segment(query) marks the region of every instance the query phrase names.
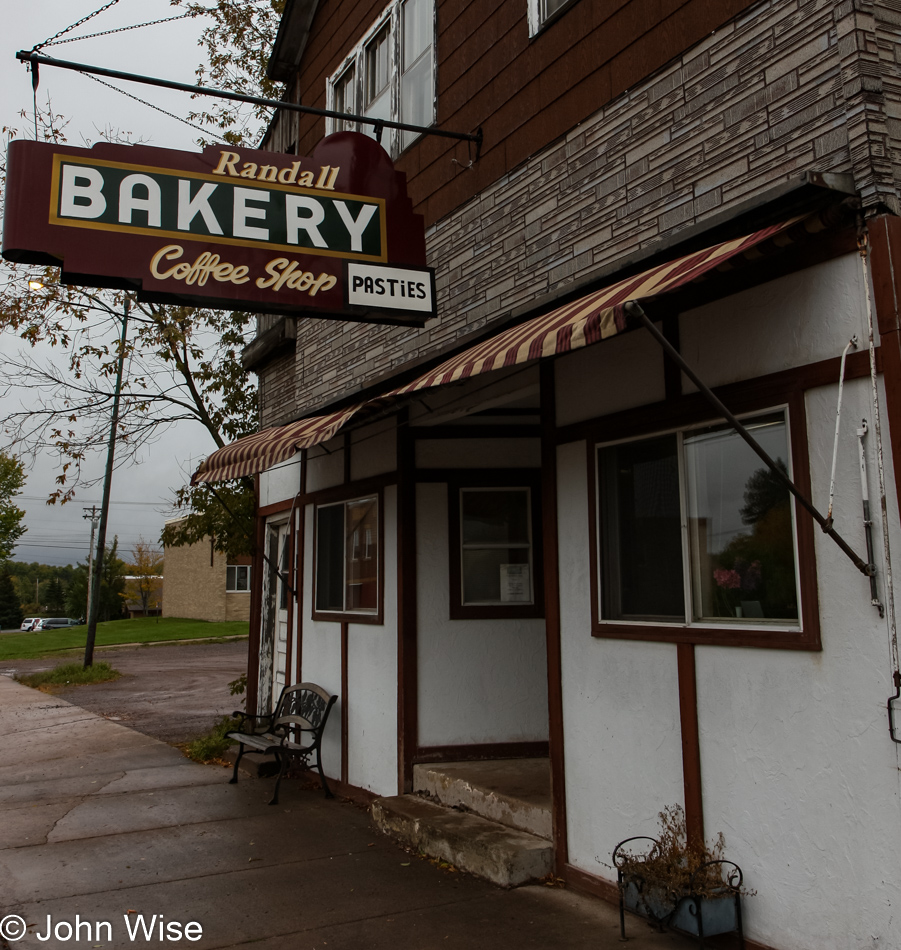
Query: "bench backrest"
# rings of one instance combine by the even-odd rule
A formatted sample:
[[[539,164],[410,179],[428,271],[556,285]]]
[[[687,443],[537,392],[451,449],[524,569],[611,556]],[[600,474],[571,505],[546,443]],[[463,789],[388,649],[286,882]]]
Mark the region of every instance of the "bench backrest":
[[[311,683],[300,683],[283,689],[273,717],[273,729],[294,732],[298,729],[312,734],[314,745],[318,743],[332,707],[337,699],[337,695],[330,695],[318,685]]]

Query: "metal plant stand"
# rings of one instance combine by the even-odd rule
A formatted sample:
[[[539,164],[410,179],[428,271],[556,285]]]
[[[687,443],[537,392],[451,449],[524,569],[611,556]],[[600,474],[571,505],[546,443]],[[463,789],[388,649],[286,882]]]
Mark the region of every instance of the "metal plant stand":
[[[742,871],[734,862],[722,859],[708,861],[700,865],[690,876],[686,893],[674,900],[661,888],[642,878],[640,867],[627,867],[624,846],[636,841],[653,842],[649,854],[660,844],[656,839],[645,836],[638,836],[622,840],[613,851],[613,863],[617,869],[618,879],[621,938],[625,941],[625,913],[627,909],[645,917],[660,930],[668,929],[687,936],[695,937],[699,948],[707,947],[706,938],[729,933],[737,933],[739,950],[744,950],[744,940],[741,907]],[[718,864],[723,870],[723,885],[714,895],[697,893],[706,869]]]

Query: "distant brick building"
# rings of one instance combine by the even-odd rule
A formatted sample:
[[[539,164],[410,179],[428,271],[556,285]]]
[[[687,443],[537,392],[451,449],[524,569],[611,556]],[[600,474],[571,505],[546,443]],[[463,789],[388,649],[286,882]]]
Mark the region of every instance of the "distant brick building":
[[[166,568],[163,583],[163,616],[212,621],[247,621],[250,613],[251,558],[242,556],[231,561],[223,554],[214,550],[212,541],[204,541],[190,546],[165,547],[164,554]]]

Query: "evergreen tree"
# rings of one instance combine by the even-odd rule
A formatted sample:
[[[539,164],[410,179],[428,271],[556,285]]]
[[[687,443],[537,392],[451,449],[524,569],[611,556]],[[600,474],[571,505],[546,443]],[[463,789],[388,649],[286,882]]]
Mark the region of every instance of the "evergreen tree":
[[[0,573],[0,628],[19,628],[24,616],[9,571],[4,567]]]
[[[66,610],[66,600],[64,591],[58,576],[54,576],[47,588],[45,595],[48,612],[53,615],[60,615]]]

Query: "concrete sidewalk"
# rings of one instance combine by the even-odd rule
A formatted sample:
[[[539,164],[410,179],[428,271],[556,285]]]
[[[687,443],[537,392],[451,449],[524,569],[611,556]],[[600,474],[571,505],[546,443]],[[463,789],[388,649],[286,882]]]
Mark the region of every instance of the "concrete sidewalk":
[[[243,778],[233,787],[224,768],[194,764],[164,743],[0,675],[0,913],[10,948],[171,946],[234,947],[253,942],[259,950],[327,947],[331,950],[450,948],[620,948],[617,912],[610,906],[560,889],[537,886],[504,891],[465,875],[446,871],[405,852],[373,829],[366,811],[350,804],[325,800],[319,791],[284,782],[279,806],[267,806],[273,781]],[[695,944],[669,935],[654,934],[641,920],[629,918],[629,945],[637,950],[678,950]],[[159,940],[159,918],[180,926],[166,932],[170,938],[192,920],[203,928],[200,940]],[[17,922],[10,914],[23,918],[29,931],[15,942]],[[149,940],[138,919],[148,926],[157,914]],[[68,928],[81,921],[77,940]],[[41,942],[49,917],[51,938]]]

